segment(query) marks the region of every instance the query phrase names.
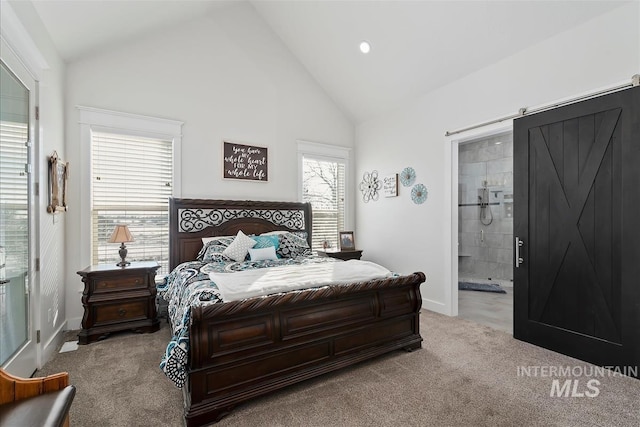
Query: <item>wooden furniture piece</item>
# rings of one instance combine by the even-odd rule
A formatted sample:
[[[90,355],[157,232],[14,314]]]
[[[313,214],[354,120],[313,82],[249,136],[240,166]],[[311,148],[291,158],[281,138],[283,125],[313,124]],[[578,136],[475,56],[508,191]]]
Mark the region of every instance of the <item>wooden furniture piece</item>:
[[[90,266],[76,273],[81,276],[84,283],[84,289],[82,299],[84,314],[82,321],[82,329],[79,334],[79,344],[87,344],[106,337],[113,332],[127,330],[133,330],[139,332],[156,332],[159,328],[159,321],[157,315],[155,298],[156,294],[155,275],[159,265],[155,260],[146,262],[132,262],[129,266],[121,267],[109,264]]]
[[[69,385],[69,375],[65,372],[44,377],[23,379],[12,375],[0,369],[0,425],[13,426],[49,426],[54,427],[69,426],[69,411],[76,392],[75,386]]]
[[[348,366],[397,349],[413,350],[421,347],[422,338],[419,332],[419,312],[421,305],[420,285],[426,276],[419,272],[410,275],[338,286],[330,286],[237,301],[192,307],[188,361],[189,375],[183,390],[186,426],[205,425],[219,420],[241,402],[328,372]],[[240,230],[248,234],[277,230],[306,231],[311,242],[311,209],[309,204],[276,202],[170,199],[170,267],[194,259],[202,246],[201,237],[232,235]]]
[[[318,255],[328,257],[345,260],[353,260],[351,259],[361,260],[362,250],[318,250]]]

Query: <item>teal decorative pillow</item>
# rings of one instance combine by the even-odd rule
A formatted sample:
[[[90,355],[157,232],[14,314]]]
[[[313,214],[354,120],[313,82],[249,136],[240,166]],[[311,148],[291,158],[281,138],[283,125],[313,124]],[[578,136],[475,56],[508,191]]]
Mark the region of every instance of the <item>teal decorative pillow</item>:
[[[257,242],[253,249],[257,249],[271,247],[277,248],[279,240],[277,235],[269,235],[265,236],[251,236]]]

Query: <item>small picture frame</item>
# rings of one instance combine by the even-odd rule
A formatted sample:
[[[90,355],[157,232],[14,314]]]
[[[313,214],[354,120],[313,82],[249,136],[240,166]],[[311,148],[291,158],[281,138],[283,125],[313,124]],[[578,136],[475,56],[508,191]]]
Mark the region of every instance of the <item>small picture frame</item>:
[[[355,246],[354,231],[340,231],[339,234],[339,243],[341,251],[355,251]]]

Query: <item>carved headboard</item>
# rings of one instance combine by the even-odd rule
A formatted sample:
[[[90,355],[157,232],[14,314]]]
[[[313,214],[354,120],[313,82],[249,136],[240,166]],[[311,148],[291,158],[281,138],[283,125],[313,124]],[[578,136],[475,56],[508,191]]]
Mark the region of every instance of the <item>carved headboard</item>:
[[[310,203],[258,201],[188,199],[170,198],[170,271],[183,262],[194,260],[202,247],[202,237],[235,235],[240,229],[246,234],[259,234],[273,230],[302,231],[307,231],[309,245],[311,246],[312,230],[312,213]]]

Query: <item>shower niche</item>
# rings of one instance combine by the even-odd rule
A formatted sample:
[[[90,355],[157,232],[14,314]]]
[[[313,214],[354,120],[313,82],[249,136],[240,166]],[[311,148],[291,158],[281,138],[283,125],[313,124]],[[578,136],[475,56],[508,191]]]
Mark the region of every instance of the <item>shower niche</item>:
[[[513,276],[513,152],[512,133],[507,133],[476,140],[459,145],[458,208],[459,221],[458,240],[458,269],[460,277],[484,280],[512,280]]]

